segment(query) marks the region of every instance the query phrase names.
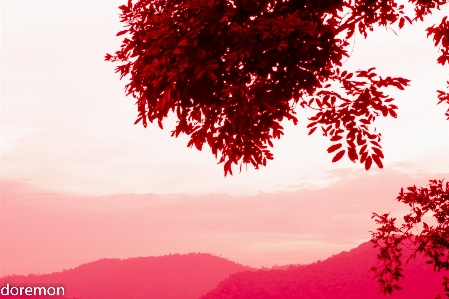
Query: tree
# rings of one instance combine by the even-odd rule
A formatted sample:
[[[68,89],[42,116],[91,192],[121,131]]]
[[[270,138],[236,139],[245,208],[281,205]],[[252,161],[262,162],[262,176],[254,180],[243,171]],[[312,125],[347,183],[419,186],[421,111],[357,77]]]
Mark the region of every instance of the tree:
[[[121,6],[121,21],[129,27],[116,35],[131,34],[131,39],[125,38],[120,50],[113,55],[107,54],[106,60],[124,62],[115,69],[122,76],[131,75],[130,83],[126,85],[127,95],[131,94],[137,99],[138,115],[136,123],[142,122],[145,127],[156,119],[160,127],[170,111],[176,112],[178,122],[172,136],[182,133],[190,136],[189,145],[201,150],[205,142],[224,166],[225,175],[232,172],[231,164],[252,163],[256,169],[274,157],[267,146],[273,146],[272,139],[283,135],[281,122],[285,117],[296,124],[295,109],[297,105],[316,111],[308,126],[311,134],[319,127],[335,144],[328,148],[328,153],[334,153],[333,162],[340,160],[346,153],[351,161],[363,163],[368,170],[373,161],[382,169],[381,133],[376,133],[373,123],[378,116],[396,116],[394,101],[380,90],[391,85],[403,90],[410,80],[402,78],[379,77],[372,68],[352,73],[342,69],[342,60],[348,56],[349,39],[357,30],[366,37],[368,32],[376,26],[389,26],[398,22],[401,29],[406,21],[410,23],[421,20],[434,9],[438,8],[447,1],[412,0],[416,14],[411,18],[404,13],[404,6],[389,0],[286,1],[266,0],[195,0],[191,1],[171,0],[142,0]],[[445,63],[448,59],[447,29],[448,23],[444,18],[439,27],[429,28],[429,35],[434,35],[436,45],[442,43],[442,54],[438,62]],[[345,90],[345,94],[335,92],[335,85],[339,85]]]
[[[449,270],[449,182],[431,180],[428,187],[408,187],[406,193],[402,188],[397,200],[411,206],[410,213],[404,216],[404,223],[400,226],[395,225],[396,219],[387,214],[379,215],[374,212],[373,217],[380,226],[373,234],[372,242],[375,248],[379,247],[380,251],[378,258],[381,263],[381,267],[373,267],[371,271],[375,271],[383,293],[390,294],[395,290],[402,289],[398,283],[403,274],[402,266],[404,257],[403,255],[404,249],[411,249],[411,253],[406,262],[420,254],[429,259],[426,263],[434,265],[434,271]],[[433,217],[437,224],[431,226],[422,219],[427,213],[433,213]],[[447,296],[449,297],[449,278],[444,277],[443,285]],[[413,233],[417,230],[421,230],[419,234]]]
[[[434,271],[449,270],[449,182],[444,183],[444,180],[430,180],[429,186],[418,188],[416,186],[408,187],[406,193],[402,187],[397,200],[411,206],[410,213],[403,217],[404,223],[400,226],[396,226],[396,218],[390,217],[389,213],[380,215],[374,212],[372,217],[379,226],[376,231],[372,233],[374,247],[379,249],[378,259],[381,265],[372,268],[381,287],[382,294],[392,294],[394,290],[399,290],[403,289],[398,283],[403,274],[402,266],[404,258],[404,248],[413,251],[405,261],[406,262],[420,254],[428,259],[427,264],[434,264]],[[445,16],[438,27],[432,26],[427,29],[428,36],[433,35],[435,46],[441,45],[441,55],[436,62],[443,65],[449,61],[449,23]],[[445,102],[449,104],[449,92],[438,90],[438,104]],[[433,217],[437,224],[431,226],[422,219],[428,212]],[[449,278],[445,276],[443,282],[446,295],[449,298]],[[449,118],[449,108],[445,115]],[[420,231],[417,235],[414,231]],[[442,297],[438,294],[437,299]]]
[[[327,1],[305,0],[139,0],[134,4],[129,0],[127,5],[120,6],[121,20],[128,28],[118,33],[131,35],[124,39],[120,50],[113,55],[106,53],[106,60],[123,62],[115,69],[123,76],[130,75],[130,83],[126,85],[125,91],[137,99],[138,117],[135,124],[157,121],[160,127],[170,110],[178,117],[177,127],[171,132],[173,137],[183,133],[191,136],[188,145],[201,150],[205,142],[224,166],[224,172],[232,174],[231,164],[251,163],[256,168],[274,158],[267,146],[273,146],[272,140],[283,135],[281,121],[286,118],[297,123],[295,110],[298,104],[303,108],[316,111],[315,115],[309,118],[309,136],[319,128],[334,144],[326,150],[333,155],[332,162],[337,162],[346,154],[351,161],[363,163],[367,171],[374,162],[382,169],[381,135],[373,126],[376,117],[397,116],[394,99],[384,94],[382,88],[393,86],[403,90],[410,80],[399,77],[381,77],[374,72],[375,68],[350,72],[342,68],[342,60],[349,56],[350,38],[358,31],[365,37],[376,27],[398,25],[400,30],[406,23],[422,22],[424,17],[448,2],[447,0],[411,0],[406,4],[413,8],[413,15],[404,14],[405,7],[392,0],[343,0]],[[449,218],[448,184],[444,190],[443,181],[432,180],[429,188],[410,187],[407,193],[402,192],[397,199],[413,207],[411,213],[405,216],[405,225],[395,227],[395,219],[386,214],[373,216],[381,226],[373,235],[374,245],[380,247],[379,259],[383,264],[375,269],[384,295],[400,288],[397,282],[402,275],[401,262],[401,246],[408,242],[418,246],[413,254],[422,253],[429,257],[436,270],[449,269]],[[428,37],[432,37],[441,54],[437,62],[442,65],[449,61],[449,22],[445,16],[440,23],[427,28]],[[423,223],[422,234],[412,235],[411,229],[421,223],[423,214],[433,212],[438,222],[437,227]],[[438,103],[449,103],[449,93],[438,89]],[[343,93],[335,92],[337,86],[342,87]],[[449,280],[445,280],[446,291],[449,291]],[[446,114],[449,121],[449,108]]]

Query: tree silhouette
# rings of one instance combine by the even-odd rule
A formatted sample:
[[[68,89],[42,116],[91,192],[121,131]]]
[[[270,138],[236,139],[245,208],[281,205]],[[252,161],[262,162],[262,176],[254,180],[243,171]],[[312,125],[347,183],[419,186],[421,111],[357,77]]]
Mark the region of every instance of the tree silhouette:
[[[388,26],[397,23],[401,29],[406,21],[413,24],[447,1],[412,0],[409,4],[415,7],[415,16],[406,16],[404,6],[389,0],[342,1],[208,0],[140,0],[121,7],[121,20],[127,28],[116,35],[130,34],[115,55],[106,54],[106,60],[123,62],[115,69],[123,76],[130,75],[130,83],[126,85],[127,95],[131,94],[137,99],[138,115],[136,123],[141,122],[145,125],[156,120],[161,128],[163,120],[171,110],[178,118],[177,126],[172,132],[172,137],[183,133],[191,136],[188,145],[201,150],[205,142],[224,166],[225,175],[232,172],[231,164],[251,163],[256,168],[274,158],[268,147],[273,146],[272,140],[284,134],[280,122],[286,118],[297,124],[296,105],[316,111],[308,126],[311,135],[318,127],[335,143],[327,151],[333,154],[333,162],[340,160],[346,153],[351,161],[363,163],[368,170],[374,161],[381,169],[383,155],[380,143],[381,136],[372,126],[377,116],[396,116],[394,100],[383,93],[382,88],[392,86],[402,89],[410,82],[403,78],[379,77],[372,68],[352,73],[342,69],[342,60],[348,56],[349,39],[357,30],[365,37],[376,26]],[[441,43],[441,56],[438,61],[443,64],[448,60],[448,23],[445,18],[439,26],[429,28],[428,33],[434,37],[436,46]],[[343,94],[336,92],[335,86],[343,87]],[[448,100],[447,94],[442,93],[440,99]]]
[[[378,259],[381,265],[371,269],[375,272],[384,294],[390,294],[395,290],[402,290],[397,281],[402,277],[403,252],[405,248],[413,250],[406,262],[420,254],[429,259],[426,263],[434,265],[434,271],[449,270],[449,182],[431,180],[428,187],[408,187],[406,193],[402,188],[397,200],[411,206],[410,213],[404,216],[404,224],[396,226],[396,219],[387,214],[379,215],[374,212],[373,217],[380,226],[373,234],[372,242],[375,248],[379,247]],[[423,220],[424,215],[432,213],[437,225],[430,225]],[[447,296],[449,297],[449,279],[444,277],[443,285]],[[417,229],[421,230],[419,234],[415,233]]]

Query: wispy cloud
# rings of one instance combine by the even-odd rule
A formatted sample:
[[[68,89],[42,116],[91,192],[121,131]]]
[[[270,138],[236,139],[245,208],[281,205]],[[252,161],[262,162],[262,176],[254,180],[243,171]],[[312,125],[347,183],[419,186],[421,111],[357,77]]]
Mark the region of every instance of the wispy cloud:
[[[376,228],[370,216],[372,212],[384,213],[389,211],[401,218],[407,208],[395,200],[400,188],[415,184],[424,186],[429,179],[448,177],[448,173],[413,175],[401,171],[385,170],[374,173],[354,171],[348,169],[331,173],[339,177],[338,181],[323,188],[298,188],[293,191],[280,191],[249,196],[220,194],[187,195],[183,194],[119,194],[108,196],[85,196],[35,188],[29,182],[3,179],[1,183],[1,257],[2,275],[15,273],[46,272],[74,266],[80,263],[105,257],[123,257],[157,255],[172,253],[207,252],[221,255],[252,266],[270,266],[274,264],[308,263],[354,247],[370,238],[369,231]]]

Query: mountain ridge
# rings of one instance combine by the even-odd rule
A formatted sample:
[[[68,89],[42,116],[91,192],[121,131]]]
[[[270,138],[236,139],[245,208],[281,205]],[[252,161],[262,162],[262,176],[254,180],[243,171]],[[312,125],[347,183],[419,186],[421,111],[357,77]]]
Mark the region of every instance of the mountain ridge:
[[[12,286],[64,286],[66,290],[64,297],[84,299],[121,299],[126,298],[141,299],[145,298],[176,299],[182,298],[189,299],[196,299],[203,294],[212,289],[222,280],[226,278],[231,274],[241,271],[253,269],[210,254],[196,253],[184,254],[175,254],[156,257],[138,257],[126,259],[102,259],[81,265],[69,270],[40,275],[23,275],[8,276],[0,278],[0,285],[4,286],[7,282]]]
[[[399,282],[405,289],[396,292],[391,296],[385,297],[379,293],[379,286],[374,279],[374,274],[368,270],[377,263],[377,252],[369,241],[347,251],[343,251],[324,260],[305,265],[295,264],[259,269],[251,268],[211,254],[199,253],[165,255],[157,257],[137,257],[126,259],[102,259],[81,265],[69,270],[42,275],[8,276],[0,278],[0,287],[8,283],[12,286],[63,286],[67,289],[64,297],[59,299],[75,298],[82,299],[176,299],[291,299],[351,299],[355,298],[374,299],[386,298],[397,299],[433,299],[438,293],[443,295],[442,278],[445,273],[434,273],[432,267],[419,257],[403,267],[405,278]],[[2,296],[6,298],[22,298],[41,299],[49,297],[11,296]]]
[[[380,293],[379,285],[374,278],[374,274],[370,270],[377,262],[377,249],[372,248],[372,242],[366,242],[351,250],[341,252],[325,260],[284,270],[259,271],[251,272],[242,272],[233,274],[223,281],[213,290],[198,299],[273,299],[277,298],[290,299],[296,298],[307,299],[354,299],[358,298],[371,299],[389,298],[394,299],[433,299],[439,294],[444,295],[442,284],[444,273],[434,273],[431,265],[427,265],[424,259],[420,257],[403,266],[405,278],[400,280],[399,284],[403,286],[403,290],[394,292],[392,296],[385,296]]]

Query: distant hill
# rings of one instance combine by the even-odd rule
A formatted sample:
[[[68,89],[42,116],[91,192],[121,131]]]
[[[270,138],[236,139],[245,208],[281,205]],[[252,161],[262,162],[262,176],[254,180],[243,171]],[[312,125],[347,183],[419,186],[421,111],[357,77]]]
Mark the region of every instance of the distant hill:
[[[117,259],[104,259],[79,266],[73,269],[44,275],[10,276],[0,278],[0,288],[8,283],[12,286],[64,286],[66,298],[92,299],[196,299],[217,286],[219,282],[225,279],[230,275],[250,268],[219,257],[207,254],[191,254],[183,255],[175,254],[161,257],[142,257],[123,260]],[[0,296],[4,298],[38,298],[30,296]],[[56,296],[47,296],[41,298],[56,298]]]
[[[406,278],[401,281],[403,291],[398,291],[392,296],[383,296],[378,293],[378,286],[369,270],[376,262],[377,251],[373,249],[371,243],[365,243],[350,251],[338,254],[326,260],[307,265],[276,266],[271,269],[258,270],[240,265],[225,259],[207,254],[172,255],[157,257],[142,257],[123,260],[115,259],[104,259],[61,272],[43,275],[11,276],[0,278],[0,287],[8,283],[12,286],[63,286],[66,291],[64,298],[53,296],[0,296],[6,299],[46,299],[50,298],[61,299],[73,298],[86,299],[291,299],[427,299],[434,299],[438,293],[443,295],[442,278],[444,273],[435,274],[431,266],[427,265],[420,259],[404,266]]]
[[[213,290],[199,299],[294,299],[383,299],[434,299],[438,293],[443,296],[442,278],[444,273],[434,274],[432,266],[427,265],[422,260],[410,261],[409,265],[404,265],[405,278],[400,282],[404,289],[396,292],[393,296],[384,296],[379,293],[378,285],[373,279],[373,274],[369,272],[370,268],[376,264],[376,258],[377,250],[372,248],[372,244],[368,242],[348,252],[343,252],[323,261],[307,265],[287,269],[264,271],[247,271],[234,274],[222,282]]]

